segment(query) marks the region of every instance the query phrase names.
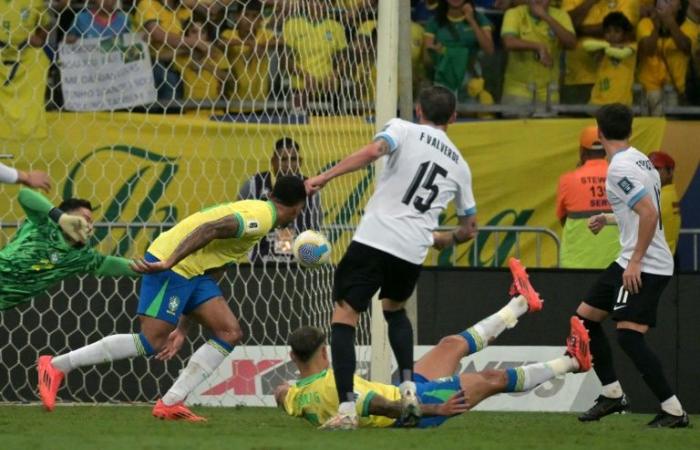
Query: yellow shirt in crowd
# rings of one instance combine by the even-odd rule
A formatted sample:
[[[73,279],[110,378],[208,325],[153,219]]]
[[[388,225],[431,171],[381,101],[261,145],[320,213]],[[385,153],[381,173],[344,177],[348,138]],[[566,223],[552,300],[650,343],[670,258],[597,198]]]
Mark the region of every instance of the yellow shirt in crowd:
[[[581,45],[582,41],[580,38],[575,49],[566,52],[566,62],[565,85],[592,84],[595,82],[598,62],[595,56],[584,50]],[[624,14],[635,27],[639,20],[639,12],[640,4],[639,0],[612,0],[610,1],[598,1],[591,8],[582,23],[583,26],[597,25],[601,24],[606,16],[612,12],[620,12]],[[562,9],[568,12],[573,10],[585,2],[585,0],[563,0],[562,5]]]
[[[43,0],[13,0],[0,2],[0,40],[4,45],[0,46],[0,60],[3,62],[14,61],[18,61],[20,57],[19,48],[27,41],[37,28],[44,27],[47,31],[51,23],[51,18]]]
[[[661,187],[661,197],[660,201],[661,215],[661,219],[665,237],[673,255],[675,253],[679,238],[679,234],[681,226],[680,204],[674,183]]]
[[[238,220],[238,232],[237,237],[225,239],[217,239],[180,261],[172,270],[188,279],[203,274],[208,270],[218,268],[236,261],[246,256],[252,247],[264,237],[275,225],[277,218],[276,207],[271,202],[258,200],[245,200],[212,206],[185,218],[169,230],[159,235],[146,251],[162,261],[170,257],[181,242],[200,225],[232,215]]]
[[[647,91],[660,91],[666,83],[672,85],[682,94],[685,90],[685,82],[689,61],[689,56],[678,49],[671,36],[668,37],[659,37],[657,44],[657,51],[655,55],[640,58],[638,78],[643,87]],[[691,41],[693,50],[697,49],[700,32],[700,25],[687,17],[680,28],[682,33],[686,35]],[[637,38],[638,42],[652,34],[654,29],[652,19],[644,18],[639,23],[637,29]]]
[[[302,17],[296,17],[285,22],[283,29],[283,38],[286,45],[294,50],[295,56],[294,63],[300,72],[306,73],[318,80],[325,80],[333,76],[334,70],[333,58],[336,52],[344,50],[347,46],[344,27],[338,22],[331,19],[325,19],[318,22],[314,22]],[[303,77],[293,77],[293,87],[297,89],[303,88]]]
[[[534,83],[537,89],[537,99],[544,102],[548,84],[559,81],[561,49],[557,38],[547,23],[532,16],[527,5],[523,5],[506,10],[501,31],[502,36],[511,35],[523,40],[546,44],[552,57],[553,67],[546,67],[538,61],[536,51],[515,51],[509,52],[504,82],[503,94],[519,97],[529,98],[531,94],[528,88],[528,83]],[[549,15],[567,30],[574,33],[574,27],[568,14],[560,9],[549,7],[548,11]]]
[[[173,10],[156,0],[141,0],[138,3],[135,13],[135,29],[145,32],[145,25],[151,22],[156,22],[160,28],[169,33],[182,35],[183,31],[183,25],[187,20],[191,18],[192,13],[191,9],[181,4],[177,9]],[[175,50],[166,44],[158,45],[151,41],[151,53],[152,57],[161,61],[171,61],[175,55]]]
[[[208,100],[215,101],[221,96],[223,88],[222,88],[225,77],[216,72],[230,70],[230,65],[224,54],[218,51],[214,51],[213,45],[209,55],[201,60],[196,60],[189,55],[182,55],[176,56],[175,65],[180,73],[183,84],[183,89],[184,99],[189,100]]]
[[[633,43],[625,46],[634,50],[633,54],[625,58],[621,59],[614,58],[604,53],[598,57],[600,57],[594,86],[591,93],[590,102],[592,104],[600,105],[617,102],[628,105],[631,105],[633,101],[633,94],[632,89],[634,82],[636,62],[636,56],[637,45]]]
[[[254,45],[238,44],[229,47],[228,56],[234,77],[233,85],[227,91],[228,96],[234,100],[262,102],[267,99],[270,89],[269,59],[267,54],[257,54],[254,47],[266,48],[275,37],[273,32],[262,25],[256,32],[254,40]],[[235,29],[222,32],[222,38],[225,42],[240,41],[240,37]]]
[[[332,369],[327,369],[321,372],[299,380],[289,388],[283,404],[285,410],[290,416],[303,417],[316,426],[323,424],[336,414],[339,406],[334,376]],[[396,420],[387,417],[369,415],[369,405],[372,398],[378,394],[390,400],[395,401],[401,399],[398,387],[380,383],[368,381],[356,375],[354,375],[354,392],[359,395],[355,403],[361,427],[391,427]]]

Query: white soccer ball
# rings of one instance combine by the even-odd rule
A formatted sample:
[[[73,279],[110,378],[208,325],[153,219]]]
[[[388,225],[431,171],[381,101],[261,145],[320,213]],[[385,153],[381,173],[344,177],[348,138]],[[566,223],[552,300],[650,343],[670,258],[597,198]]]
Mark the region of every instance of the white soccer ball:
[[[316,267],[320,265],[329,263],[331,254],[331,245],[327,238],[320,232],[313,230],[306,230],[296,237],[292,248],[294,257],[298,263],[305,267]]]

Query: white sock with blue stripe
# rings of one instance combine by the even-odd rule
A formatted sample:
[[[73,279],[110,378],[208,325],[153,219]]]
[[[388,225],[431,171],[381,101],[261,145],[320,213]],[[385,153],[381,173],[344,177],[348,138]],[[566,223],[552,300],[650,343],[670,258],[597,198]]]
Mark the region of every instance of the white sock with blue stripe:
[[[73,369],[79,367],[94,365],[102,363],[134,357],[140,354],[147,354],[143,347],[142,340],[138,334],[119,334],[106,337],[98,341],[63,355],[57,356],[52,359],[52,365],[66,374]]]
[[[187,365],[181,372],[178,378],[162,399],[165,405],[173,405],[182,401],[202,382],[219,366],[233,349],[233,346],[219,339],[212,338],[198,349],[191,357]]]
[[[542,363],[538,363],[507,369],[506,374],[508,381],[505,392],[517,392],[528,391],[553,378],[578,370],[579,366],[575,359],[567,356],[563,356],[554,360]]]

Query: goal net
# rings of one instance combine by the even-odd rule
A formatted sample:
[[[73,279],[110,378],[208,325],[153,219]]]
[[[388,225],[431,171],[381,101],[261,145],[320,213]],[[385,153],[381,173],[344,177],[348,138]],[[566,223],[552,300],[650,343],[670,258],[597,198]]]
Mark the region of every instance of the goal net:
[[[62,8],[23,8],[23,1],[0,4],[1,40],[0,149],[3,163],[22,169],[46,170],[55,184],[47,195],[54,204],[68,197],[88,198],[95,207],[96,231],[91,243],[103,253],[139,258],[159,232],[206,206],[247,196],[264,197],[274,176],[299,165],[299,173],[310,177],[372,139],[375,88],[376,2],[345,0],[252,1],[97,0]],[[229,268],[219,283],[244,332],[243,342],[190,400],[211,405],[272,404],[272,391],[279,382],[296,377],[285,345],[290,331],[303,324],[328,328],[331,311],[332,266],[307,271],[289,263],[290,240],[304,227],[321,227],[333,244],[334,264],[344,252],[372,187],[373,169],[337,179],[325,189],[301,225],[272,233],[247,261]],[[62,354],[113,333],[138,332],[136,313],[139,280],[83,277],[66,280],[23,306],[0,312],[0,401],[37,401],[35,361],[40,354]],[[166,363],[142,357],[73,371],[58,399],[81,402],[121,402],[154,401],[168,389],[189,356],[206,338],[205,330],[194,330],[178,357]],[[0,245],[4,246],[24,219],[16,186],[2,185],[0,189]],[[358,335],[358,345],[369,345],[369,317],[364,314]],[[367,369],[368,350],[361,350],[359,370]]]

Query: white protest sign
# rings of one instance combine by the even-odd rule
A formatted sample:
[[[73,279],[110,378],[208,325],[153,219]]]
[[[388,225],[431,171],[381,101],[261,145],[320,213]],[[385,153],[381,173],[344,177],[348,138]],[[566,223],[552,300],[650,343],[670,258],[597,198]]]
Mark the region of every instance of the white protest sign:
[[[59,57],[61,72],[61,81],[65,109],[73,111],[101,111],[127,108],[156,102],[156,93],[148,48],[139,35],[132,32],[115,38],[99,39],[82,39],[72,44],[62,43],[59,48]]]

